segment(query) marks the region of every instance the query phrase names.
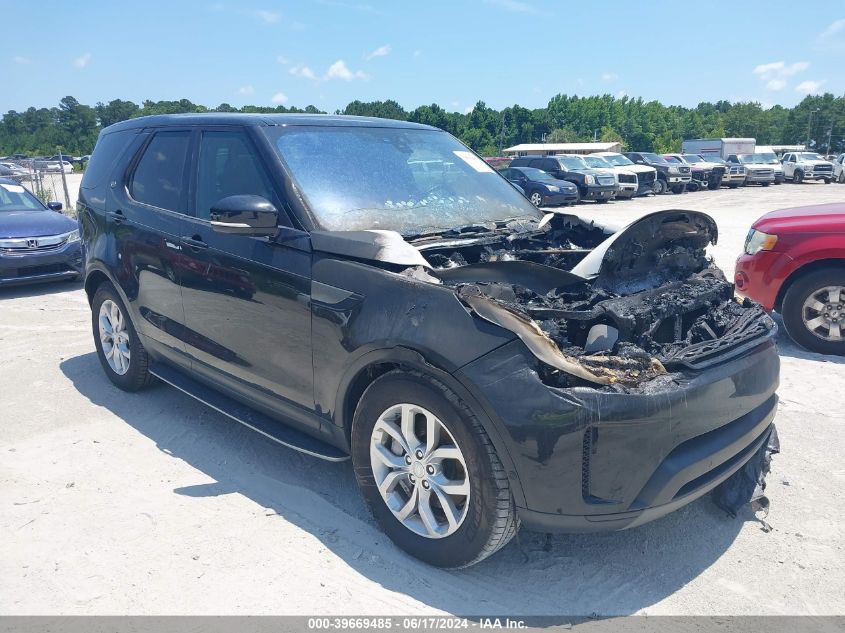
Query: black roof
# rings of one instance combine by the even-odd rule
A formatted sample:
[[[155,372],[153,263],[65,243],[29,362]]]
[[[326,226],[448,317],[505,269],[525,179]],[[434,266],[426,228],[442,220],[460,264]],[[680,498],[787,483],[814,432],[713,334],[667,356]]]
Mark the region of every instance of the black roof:
[[[131,119],[108,126],[102,131],[109,132],[126,129],[135,129],[154,126],[207,125],[291,126],[383,127],[390,128],[423,129],[431,130],[438,129],[427,125],[391,119],[342,115],[312,114],[276,114],[254,113],[190,113],[184,114],[153,115]]]

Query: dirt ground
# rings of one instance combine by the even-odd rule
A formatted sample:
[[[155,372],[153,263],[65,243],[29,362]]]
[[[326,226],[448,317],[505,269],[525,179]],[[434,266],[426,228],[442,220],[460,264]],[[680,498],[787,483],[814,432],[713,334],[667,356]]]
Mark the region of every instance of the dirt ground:
[[[782,448],[768,481],[770,533],[751,515],[729,519],[706,498],[646,526],[620,533],[547,537],[525,531],[501,552],[472,569],[456,572],[439,571],[408,558],[380,533],[358,497],[350,463],[329,464],[278,446],[165,385],[137,394],[123,394],[108,383],[94,354],[88,305],[79,284],[61,283],[0,291],[0,614],[431,614],[436,612],[487,614],[845,614],[845,494],[845,359],[805,353],[781,335],[782,380],[777,421]],[[787,206],[845,200],[845,185],[807,184],[698,193],[578,207],[578,211],[623,224],[646,212],[675,207],[703,210],[715,216],[721,233],[713,255],[729,275],[751,222],[766,211]]]

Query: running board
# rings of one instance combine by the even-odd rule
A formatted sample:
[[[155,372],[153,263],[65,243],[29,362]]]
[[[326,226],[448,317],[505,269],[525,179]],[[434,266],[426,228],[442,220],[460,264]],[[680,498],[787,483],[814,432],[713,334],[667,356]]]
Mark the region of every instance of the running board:
[[[340,462],[349,459],[349,455],[337,448],[286,425],[231,398],[197,381],[180,371],[159,363],[149,366],[149,372],[161,380],[217,411],[274,441],[289,448],[327,461]]]

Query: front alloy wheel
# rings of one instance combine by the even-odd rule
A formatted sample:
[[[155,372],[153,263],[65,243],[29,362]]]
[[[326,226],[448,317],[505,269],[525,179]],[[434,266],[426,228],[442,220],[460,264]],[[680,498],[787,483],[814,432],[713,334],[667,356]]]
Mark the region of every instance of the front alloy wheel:
[[[833,266],[814,270],[802,275],[790,284],[783,298],[781,312],[786,331],[794,341],[805,348],[819,353],[845,355],[845,269]]]
[[[380,415],[371,433],[370,452],[372,472],[382,498],[395,517],[409,530],[424,537],[438,539],[451,535],[460,527],[467,515],[471,491],[465,458],[461,450],[443,422],[427,409],[408,403],[401,403],[391,407]]]
[[[531,194],[530,199],[530,200],[535,207],[540,207],[542,203],[542,197],[540,193],[535,191]]]
[[[475,564],[503,547],[516,533],[519,523],[508,475],[480,419],[471,406],[437,378],[416,371],[396,369],[377,377],[365,390],[355,410],[351,434],[352,457],[356,478],[363,497],[380,527],[395,544],[416,558],[440,567],[459,568]]]
[[[825,341],[838,342],[845,340],[845,286],[827,286],[818,289],[807,297],[802,306],[802,320],[808,331]]]

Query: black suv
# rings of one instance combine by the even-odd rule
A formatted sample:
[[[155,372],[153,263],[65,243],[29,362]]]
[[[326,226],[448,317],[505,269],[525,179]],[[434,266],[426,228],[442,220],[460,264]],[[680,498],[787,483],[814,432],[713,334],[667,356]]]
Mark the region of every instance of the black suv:
[[[616,178],[611,174],[599,170],[591,169],[580,156],[568,155],[558,155],[545,157],[529,156],[517,157],[510,163],[510,167],[529,167],[543,170],[558,179],[571,182],[578,187],[579,200],[594,200],[601,203],[606,203],[616,195]]]
[[[661,194],[670,190],[677,194],[683,193],[692,180],[691,168],[687,165],[672,165],[661,156],[651,152],[627,152],[623,154],[636,164],[649,166],[657,169],[657,177],[654,184],[654,194]]]
[[[473,565],[508,542],[521,524],[543,531],[623,529],[657,518],[699,497],[737,473],[768,442],[777,400],[778,362],[771,319],[755,304],[734,302],[732,285],[706,257],[704,248],[716,238],[715,222],[700,212],[672,210],[648,215],[615,234],[568,214],[543,214],[467,147],[437,128],[390,120],[336,116],[211,114],[155,116],[118,123],[103,130],[82,181],[78,207],[85,251],[85,281],[97,354],[106,375],[121,390],[136,391],[160,379],[285,446],[328,460],[352,459],[361,493],[386,534],[409,553],[438,566]]]

